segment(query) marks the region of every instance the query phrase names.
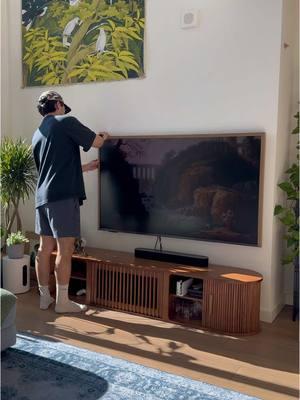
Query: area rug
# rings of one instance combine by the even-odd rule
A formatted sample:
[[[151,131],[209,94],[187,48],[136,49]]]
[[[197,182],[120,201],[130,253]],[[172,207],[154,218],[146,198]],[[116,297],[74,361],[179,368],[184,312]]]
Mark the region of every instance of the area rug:
[[[163,372],[99,353],[88,351],[58,342],[53,342],[25,334],[18,334],[16,345],[2,353],[2,364],[1,373],[2,377],[1,394],[1,400],[96,400],[100,399],[107,400],[255,400],[252,397],[197,381]]]

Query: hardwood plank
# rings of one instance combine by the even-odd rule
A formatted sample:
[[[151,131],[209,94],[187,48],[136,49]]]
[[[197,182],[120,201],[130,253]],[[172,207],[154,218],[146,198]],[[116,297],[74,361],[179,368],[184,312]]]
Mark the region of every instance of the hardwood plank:
[[[43,311],[38,308],[39,297],[35,287],[30,292],[17,296],[17,330],[26,332],[43,337],[122,358],[148,366],[245,393],[265,400],[296,400],[298,384],[298,356],[299,352],[298,333],[298,322],[291,322],[291,310],[287,307],[272,324],[262,323],[260,333],[254,336],[242,337],[223,335],[207,332],[200,329],[192,329],[163,321],[115,311],[92,307],[85,314],[67,315],[59,315],[55,313],[53,307],[49,310]]]

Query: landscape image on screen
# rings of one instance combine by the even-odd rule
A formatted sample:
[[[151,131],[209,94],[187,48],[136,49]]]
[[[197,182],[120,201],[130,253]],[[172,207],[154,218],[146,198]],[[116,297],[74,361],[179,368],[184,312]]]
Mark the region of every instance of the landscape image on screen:
[[[100,198],[99,229],[106,230],[166,236],[174,236],[198,240],[213,241],[250,245],[258,245],[259,209],[259,189],[261,149],[261,135],[253,136],[207,136],[181,137],[176,136],[143,138],[139,137],[124,137],[107,141],[100,151]]]

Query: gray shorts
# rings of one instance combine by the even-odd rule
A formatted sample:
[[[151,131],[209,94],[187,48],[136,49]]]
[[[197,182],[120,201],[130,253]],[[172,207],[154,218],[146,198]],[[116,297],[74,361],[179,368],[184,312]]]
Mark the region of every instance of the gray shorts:
[[[80,237],[80,207],[78,198],[71,198],[48,203],[41,206],[36,209],[36,214],[35,231],[38,235],[47,236],[53,236],[54,238],[71,237]]]

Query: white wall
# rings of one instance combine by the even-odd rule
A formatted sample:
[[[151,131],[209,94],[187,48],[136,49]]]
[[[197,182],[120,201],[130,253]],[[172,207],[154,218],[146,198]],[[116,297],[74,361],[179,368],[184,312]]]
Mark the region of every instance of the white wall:
[[[1,127],[0,136],[3,136],[9,132],[10,132],[9,125],[10,120],[9,113],[10,96],[9,85],[9,80],[10,76],[8,72],[9,70],[9,66],[8,62],[9,58],[8,39],[8,17],[7,2],[0,2],[1,26],[1,40],[0,44],[1,50],[1,87],[0,110]]]
[[[67,103],[72,106],[73,114],[94,130],[107,130],[113,134],[137,134],[233,132],[266,132],[266,141],[262,236],[262,244],[260,248],[175,239],[164,239],[163,244],[166,249],[209,255],[210,262],[248,268],[261,272],[264,276],[261,304],[262,319],[271,321],[279,303],[278,293],[274,294],[273,286],[277,278],[273,273],[272,265],[274,249],[273,207],[275,203],[276,155],[280,148],[277,144],[277,134],[281,36],[282,0],[184,0],[146,0],[145,79],[128,81],[67,86],[58,88]],[[9,45],[11,49],[9,64],[11,77],[11,103],[14,107],[10,117],[11,135],[30,138],[40,120],[36,110],[36,100],[43,88],[21,88],[20,0],[6,0],[9,8]],[[97,173],[88,173],[85,178],[88,200],[82,208],[82,236],[86,238],[90,246],[132,251],[137,246],[150,247],[154,245],[155,238],[146,236],[101,232],[97,230],[98,210]],[[197,29],[180,30],[180,14],[184,9],[198,8],[201,21]],[[27,204],[23,211],[23,219],[27,229],[34,229],[34,206],[33,201]],[[92,150],[83,157],[83,161],[97,157],[97,150]]]

